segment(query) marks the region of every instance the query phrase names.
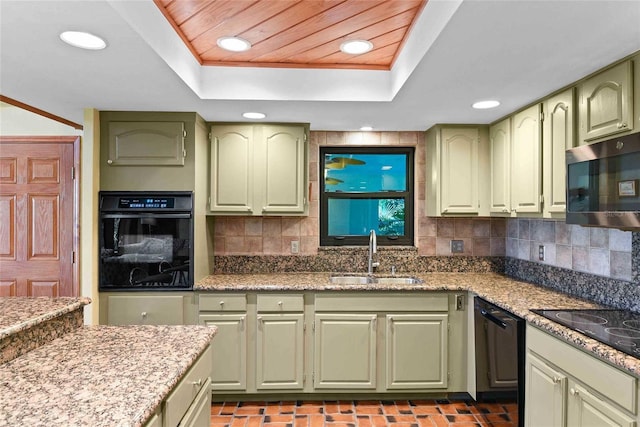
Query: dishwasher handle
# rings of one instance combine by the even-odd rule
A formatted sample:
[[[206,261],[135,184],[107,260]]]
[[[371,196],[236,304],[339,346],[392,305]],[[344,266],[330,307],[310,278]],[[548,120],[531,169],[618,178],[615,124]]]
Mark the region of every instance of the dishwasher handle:
[[[480,314],[485,318],[503,329],[507,329],[507,324],[492,314],[487,311],[486,309],[482,308],[480,310]]]

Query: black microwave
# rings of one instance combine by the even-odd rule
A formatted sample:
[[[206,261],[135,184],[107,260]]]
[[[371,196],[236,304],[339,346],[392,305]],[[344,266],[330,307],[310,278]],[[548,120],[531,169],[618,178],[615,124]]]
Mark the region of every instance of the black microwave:
[[[567,203],[566,222],[570,224],[616,228],[639,231],[640,227],[640,132],[601,142],[577,147],[566,151],[567,181]]]

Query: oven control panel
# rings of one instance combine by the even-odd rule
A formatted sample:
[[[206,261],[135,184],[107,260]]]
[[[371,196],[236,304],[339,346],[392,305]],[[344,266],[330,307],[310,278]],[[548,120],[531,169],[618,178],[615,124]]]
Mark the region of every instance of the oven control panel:
[[[174,208],[175,202],[175,198],[171,197],[157,198],[123,198],[125,197],[119,199],[118,207],[121,209],[170,209]]]

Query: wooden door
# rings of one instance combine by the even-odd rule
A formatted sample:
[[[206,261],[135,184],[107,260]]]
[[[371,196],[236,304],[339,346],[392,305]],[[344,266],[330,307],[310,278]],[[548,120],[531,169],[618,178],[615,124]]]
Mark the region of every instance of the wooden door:
[[[80,293],[77,284],[77,265],[75,261],[75,252],[77,245],[76,183],[74,179],[74,167],[77,163],[79,137],[1,137],[0,142],[0,296],[76,296]]]

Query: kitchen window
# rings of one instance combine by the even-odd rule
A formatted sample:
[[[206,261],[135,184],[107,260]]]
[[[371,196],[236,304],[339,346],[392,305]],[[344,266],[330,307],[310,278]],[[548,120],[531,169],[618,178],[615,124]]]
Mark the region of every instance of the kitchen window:
[[[378,237],[378,245],[413,245],[413,169],[414,147],[320,147],[322,177],[320,194],[320,242],[322,246],[368,245],[370,231],[374,230]]]

